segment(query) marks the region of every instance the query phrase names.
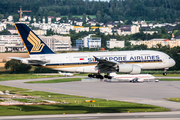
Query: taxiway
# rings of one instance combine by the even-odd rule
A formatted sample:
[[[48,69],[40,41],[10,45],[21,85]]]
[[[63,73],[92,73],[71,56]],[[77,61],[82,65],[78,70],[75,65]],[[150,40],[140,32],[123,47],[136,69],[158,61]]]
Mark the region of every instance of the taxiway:
[[[73,95],[84,96],[91,98],[101,98],[110,100],[114,100],[130,102],[146,104],[149,104],[164,107],[169,109],[172,111],[176,111],[180,110],[180,103],[168,101],[163,98],[165,98],[180,97],[179,90],[180,92],[180,81],[170,81],[148,82],[140,83],[118,82],[84,82],[78,81],[74,82],[54,83],[37,83],[39,84],[31,83],[25,83],[23,82],[34,81],[45,80],[54,79],[58,79],[56,78],[42,78],[40,79],[33,79],[21,80],[5,81],[1,81],[0,84],[1,85],[11,86],[16,87],[30,89],[38,91],[43,91],[56,93]],[[58,77],[61,78],[68,78],[66,77]],[[75,78],[73,77],[67,77],[70,78]],[[74,77],[78,77],[80,76],[76,76]]]

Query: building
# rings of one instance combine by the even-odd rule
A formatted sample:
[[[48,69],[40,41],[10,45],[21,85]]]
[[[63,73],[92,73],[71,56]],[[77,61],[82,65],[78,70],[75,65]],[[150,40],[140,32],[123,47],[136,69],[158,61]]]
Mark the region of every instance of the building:
[[[78,26],[74,26],[73,31],[74,29],[76,33],[78,33],[82,31],[86,31],[89,32],[89,27]]]
[[[4,49],[5,46],[5,49],[7,49],[7,51],[25,51],[26,50],[19,35],[0,35],[0,42],[5,44],[1,46],[4,46],[2,49]]]
[[[117,33],[120,35],[127,35],[134,34],[139,32],[139,26],[133,25],[121,25],[119,29],[118,31],[117,29]]]
[[[39,36],[42,35],[46,35],[47,33],[47,31],[45,30],[33,30],[33,32]]]
[[[42,39],[43,43],[44,41],[46,45],[53,51],[67,51],[71,50],[71,40],[69,36],[64,36],[55,35],[51,36],[38,36]]]
[[[6,29],[6,24],[2,23],[0,23],[0,31],[4,31],[2,30]]]
[[[0,52],[5,52],[6,51],[5,46],[5,45],[4,41],[0,41]]]
[[[91,36],[95,34],[89,34],[89,35],[83,38],[82,41],[76,41],[80,43],[78,44],[82,45],[83,42],[85,44],[83,45],[84,47],[93,48],[98,48],[102,46],[101,39],[102,38],[94,37]]]
[[[143,31],[144,34],[148,34],[153,35],[154,33],[158,33],[158,31]]]
[[[110,39],[110,41],[107,41],[107,47],[110,48],[115,48],[115,47],[119,48],[123,48],[124,46],[124,41],[118,41],[115,39]]]
[[[55,51],[55,38],[51,36],[39,36],[40,39],[53,51]]]
[[[9,18],[7,18],[9,22],[12,22],[13,20],[13,16],[11,15],[9,16],[7,17]]]
[[[78,47],[84,47],[84,41],[82,40],[76,40],[76,47],[80,48]]]
[[[23,45],[22,41],[19,35],[0,35],[0,41],[4,41],[6,45],[7,44],[18,44]]]
[[[12,34],[18,34],[18,32],[15,27],[10,27],[12,28],[7,28],[8,31]]]
[[[142,44],[147,45],[147,48],[153,48],[151,47],[157,48],[159,43],[160,45],[165,46],[169,46],[171,48],[175,47],[180,46],[180,40],[176,40],[162,39],[150,39],[152,40],[144,41],[137,41],[131,40],[130,43],[131,41],[131,45],[141,45]]]
[[[97,48],[102,47],[101,43],[102,45],[101,40],[101,38],[91,37],[92,38],[88,38],[88,43],[87,44],[89,48]]]

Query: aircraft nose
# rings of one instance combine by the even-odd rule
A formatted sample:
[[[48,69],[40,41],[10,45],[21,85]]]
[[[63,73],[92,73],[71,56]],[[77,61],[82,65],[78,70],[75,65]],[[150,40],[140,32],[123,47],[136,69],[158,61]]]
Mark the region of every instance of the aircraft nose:
[[[170,62],[171,66],[174,66],[176,63],[172,58]]]

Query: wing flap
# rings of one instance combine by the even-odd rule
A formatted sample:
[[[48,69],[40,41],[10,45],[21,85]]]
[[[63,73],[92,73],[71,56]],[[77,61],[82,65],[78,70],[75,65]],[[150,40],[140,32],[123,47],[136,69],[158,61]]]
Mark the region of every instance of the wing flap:
[[[23,63],[33,65],[43,65],[43,66],[50,61],[48,60],[42,60],[38,59],[26,58],[14,57],[10,57],[8,58],[19,60]]]
[[[96,67],[97,71],[98,69],[100,73],[106,73],[117,72],[117,64],[120,64],[118,62],[114,61],[109,61],[105,59],[100,59],[94,56],[92,56],[96,59],[94,60],[99,62],[98,63]]]

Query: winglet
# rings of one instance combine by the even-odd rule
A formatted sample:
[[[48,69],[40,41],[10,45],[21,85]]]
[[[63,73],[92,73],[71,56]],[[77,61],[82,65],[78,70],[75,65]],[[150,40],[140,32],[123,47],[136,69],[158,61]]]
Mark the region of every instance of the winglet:
[[[39,38],[26,24],[20,23],[15,23],[15,26],[25,46],[29,54],[29,55],[38,54],[54,54],[54,52]]]

